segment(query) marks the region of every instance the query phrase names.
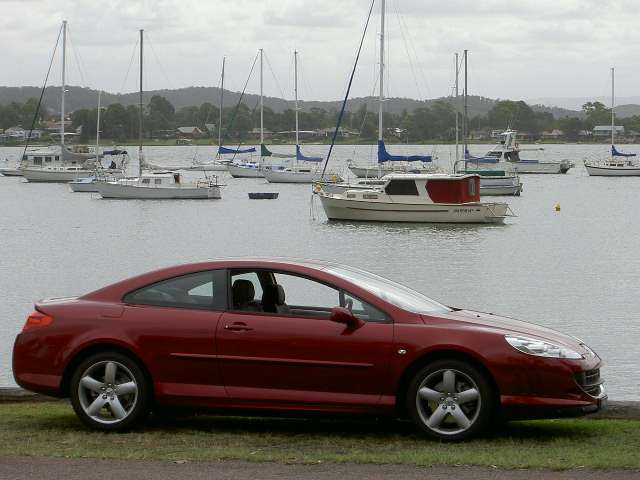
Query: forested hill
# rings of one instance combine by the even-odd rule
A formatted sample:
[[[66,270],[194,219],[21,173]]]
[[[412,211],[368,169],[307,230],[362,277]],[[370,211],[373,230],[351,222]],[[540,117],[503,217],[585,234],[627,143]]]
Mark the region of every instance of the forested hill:
[[[145,105],[154,94],[164,97],[177,109],[190,106],[199,106],[206,102],[219,105],[220,91],[218,87],[188,87],[179,89],[167,89],[144,92]],[[97,91],[87,88],[69,86],[66,98],[66,111],[95,108],[97,104]],[[408,98],[389,98],[385,103],[385,111],[398,115],[405,110],[410,113],[419,108],[429,107],[438,100],[443,100],[451,103],[455,100],[449,97],[422,101]],[[39,87],[0,87],[0,106],[13,102],[24,103],[30,98],[39,98],[41,91]],[[469,117],[487,114],[498,100],[477,96],[469,96],[468,101]],[[103,92],[101,101],[103,106],[119,103],[125,106],[138,104],[138,93],[116,94]],[[45,108],[52,112],[58,112],[60,103],[60,87],[51,86],[46,89],[43,101]],[[568,117],[582,117],[584,113],[557,107],[548,107],[541,105],[531,105],[534,111],[551,113],[555,118]],[[347,108],[351,111],[356,111],[365,103],[369,111],[377,111],[378,97],[360,97],[349,100]],[[305,101],[300,103],[303,111],[309,111],[313,108],[321,108],[328,112],[339,109],[341,101]],[[277,113],[293,107],[293,101],[272,97],[265,97],[265,105]],[[235,105],[240,97],[240,92],[224,91],[224,104],[226,108]],[[632,105],[622,107],[617,108],[619,116],[629,116],[640,113],[640,106]],[[251,110],[258,104],[259,95],[245,94],[243,101]]]

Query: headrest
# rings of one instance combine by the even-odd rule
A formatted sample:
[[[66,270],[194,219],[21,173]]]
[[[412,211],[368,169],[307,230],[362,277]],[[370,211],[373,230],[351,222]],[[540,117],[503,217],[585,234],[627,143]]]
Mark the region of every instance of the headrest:
[[[262,304],[268,304],[283,305],[285,302],[285,293],[282,285],[277,284],[265,285],[262,300]]]
[[[252,282],[248,280],[242,279],[238,279],[233,282],[232,289],[233,301],[234,305],[245,304],[254,300],[255,290]]]

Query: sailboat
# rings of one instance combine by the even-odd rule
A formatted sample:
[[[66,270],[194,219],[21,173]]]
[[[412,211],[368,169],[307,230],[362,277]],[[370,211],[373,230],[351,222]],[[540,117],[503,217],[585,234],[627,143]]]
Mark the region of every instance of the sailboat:
[[[105,181],[118,179],[124,177],[123,171],[126,167],[126,162],[128,159],[128,153],[124,150],[115,149],[110,151],[104,151],[102,154],[105,159],[108,157],[119,158],[118,162],[120,170],[116,174],[112,173],[104,173],[101,167],[101,162],[97,153],[96,156],[96,169],[93,176],[76,179],[68,183],[72,192],[98,192],[96,184],[100,181]],[[96,132],[96,142],[95,151],[99,152],[101,105],[101,91],[98,91],[98,98]],[[110,166],[116,168],[117,162],[114,158]]]
[[[376,178],[392,173],[408,173],[419,174],[437,171],[437,168],[432,164],[433,159],[433,155],[398,155],[390,154],[386,149],[383,136],[384,131],[383,126],[383,110],[384,98],[383,81],[384,57],[383,59],[384,49],[383,40],[385,31],[381,31],[380,60],[379,95],[378,124],[377,161],[377,166],[357,164],[353,162],[348,163],[349,170],[358,178]],[[384,0],[382,2],[382,24],[384,24]]]
[[[480,175],[430,173],[432,174],[391,173],[382,177],[382,185],[375,185],[368,188],[347,189],[343,192],[332,193],[324,189],[322,184],[315,184],[314,191],[319,197],[328,220],[439,223],[502,223],[507,216],[513,215],[507,203],[480,203]],[[378,161],[392,161],[395,156],[388,153],[385,148],[383,138],[382,112],[384,60],[385,0],[381,0],[380,57],[380,73],[379,83],[380,89]]]
[[[26,151],[21,159],[19,167],[20,172],[28,182],[68,182],[78,178],[91,175],[99,164],[100,156],[99,152],[95,151],[90,147],[83,145],[69,146],[65,144],[65,125],[66,61],[67,22],[66,20],[62,22],[62,75],[61,98],[60,129],[60,145]],[[117,167],[112,169],[106,169],[110,174],[122,173],[123,169]]]
[[[500,168],[487,167],[474,159],[468,154],[467,143],[468,109],[468,77],[467,73],[468,61],[468,50],[465,49],[463,54],[465,71],[464,74],[464,88],[463,129],[464,159],[459,159],[459,153],[458,142],[459,136],[458,113],[458,92],[459,70],[458,53],[455,54],[455,84],[456,106],[456,151],[455,149],[456,158],[454,165],[454,173],[477,174],[480,176],[480,195],[494,196],[499,195],[510,195],[519,196],[522,189],[522,184],[518,175],[512,165],[504,163]]]
[[[215,176],[215,181],[206,178],[195,181],[184,181],[181,174],[173,171],[162,171],[147,173],[143,173],[143,168],[146,164],[143,153],[143,30],[140,29],[140,70],[139,75],[140,79],[139,98],[139,149],[138,176],[134,178],[126,178],[115,181],[97,182],[96,186],[101,197],[111,199],[221,199],[220,187]]]
[[[294,65],[295,127],[295,160],[293,166],[276,169],[265,169],[263,173],[267,181],[271,183],[311,183],[318,181],[322,178],[322,172],[319,168],[319,164],[323,161],[323,157],[305,156],[301,151],[299,139],[299,128],[298,83],[298,52],[294,50]],[[325,176],[335,182],[343,180],[336,173],[330,173]]]
[[[238,154],[254,153],[257,150],[253,147],[245,148],[237,148],[233,149],[222,146],[220,131],[219,134],[219,142],[218,155],[232,155],[233,161],[228,164],[228,170],[232,177],[237,178],[263,178],[263,174],[260,162],[244,159],[235,159]],[[263,49],[259,49],[260,67],[260,131],[261,157],[265,150],[264,143],[263,105]],[[224,63],[223,61],[222,80],[222,87],[224,84]],[[222,112],[222,89],[221,92],[221,107],[220,111]],[[222,116],[220,119],[220,126]]]
[[[615,102],[614,77],[615,73],[614,68],[611,68],[612,87],[611,114],[611,147],[610,154],[606,159],[593,161],[585,160],[584,164],[587,171],[590,176],[640,176],[640,163],[636,158],[632,158],[637,156],[633,153],[624,153],[617,150],[615,146]]]

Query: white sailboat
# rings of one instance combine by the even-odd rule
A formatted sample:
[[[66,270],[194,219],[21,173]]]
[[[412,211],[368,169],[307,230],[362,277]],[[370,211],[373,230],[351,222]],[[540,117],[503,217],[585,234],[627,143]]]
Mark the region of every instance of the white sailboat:
[[[195,181],[185,181],[180,173],[169,171],[142,173],[145,162],[143,152],[143,32],[141,28],[140,33],[140,66],[139,113],[139,148],[138,177],[121,179],[116,181],[99,182],[95,184],[101,197],[110,199],[221,199],[220,186],[216,183],[218,178],[214,177],[215,181],[206,178]]]
[[[301,151],[299,139],[299,121],[298,90],[298,52],[294,50],[294,85],[295,105],[294,109],[295,113],[295,147],[296,151],[295,158],[293,165],[288,167],[265,169],[263,173],[266,180],[270,183],[296,183],[309,184],[318,181],[322,178],[322,171],[320,167],[323,157],[305,156]],[[330,173],[325,173],[325,178],[337,181],[343,181],[336,173]]]
[[[314,190],[318,196],[329,220],[438,223],[502,223],[507,216],[513,215],[507,203],[480,203],[480,179],[479,175],[422,174],[398,173],[385,175],[382,179],[383,184],[331,193],[331,187],[323,188],[323,184],[316,184]],[[381,0],[380,59],[379,95],[380,103],[379,109],[378,156],[379,161],[393,160],[394,156],[386,152],[383,139],[383,117],[382,113],[384,66],[385,0]]]
[[[60,145],[56,147],[51,146],[46,148],[26,151],[21,160],[19,169],[21,174],[29,182],[67,182],[91,175],[99,163],[100,156],[98,152],[89,147],[82,145],[70,146],[65,145],[65,115],[66,71],[66,55],[67,21],[62,21],[62,76],[61,99],[60,130]],[[121,173],[123,169],[115,168],[110,173]]]
[[[456,107],[456,140],[455,159],[453,171],[457,173],[475,174],[480,175],[480,196],[499,196],[506,195],[519,196],[522,189],[522,184],[518,175],[513,166],[504,162],[500,168],[493,168],[472,160],[465,154],[464,159],[460,159],[459,154],[458,141],[459,137],[458,114],[458,94],[459,68],[458,55],[456,52],[455,57],[455,85]],[[463,97],[464,101],[463,116],[463,137],[464,151],[467,152],[468,101],[468,77],[467,73],[468,61],[468,50],[464,49],[464,93]]]
[[[256,152],[255,148],[251,147],[242,149],[240,148],[232,149],[222,146],[221,130],[219,130],[219,142],[218,155],[232,155],[232,162],[228,164],[227,168],[232,177],[237,178],[263,178],[261,163],[253,160],[241,157],[236,159],[237,155],[250,154]],[[259,49],[260,65],[260,135],[261,147],[263,144],[263,134],[264,130],[263,125],[263,50]],[[222,112],[222,98],[224,86],[224,60],[223,58],[221,100],[220,112]],[[220,113],[220,127],[221,125],[222,113]]]
[[[585,168],[590,176],[640,176],[640,162],[635,158],[637,154],[623,153],[618,151],[615,146],[615,73],[614,68],[611,68],[612,89],[611,112],[611,151],[607,158],[593,161],[588,159],[584,161]]]

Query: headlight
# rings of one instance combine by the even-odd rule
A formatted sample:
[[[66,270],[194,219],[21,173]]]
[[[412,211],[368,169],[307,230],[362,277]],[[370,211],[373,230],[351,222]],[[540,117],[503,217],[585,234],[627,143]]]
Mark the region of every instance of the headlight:
[[[522,336],[506,335],[505,340],[513,347],[520,352],[531,355],[552,358],[575,359],[579,359],[583,358],[581,354],[571,349],[548,342],[532,338]]]

